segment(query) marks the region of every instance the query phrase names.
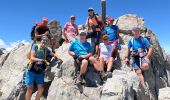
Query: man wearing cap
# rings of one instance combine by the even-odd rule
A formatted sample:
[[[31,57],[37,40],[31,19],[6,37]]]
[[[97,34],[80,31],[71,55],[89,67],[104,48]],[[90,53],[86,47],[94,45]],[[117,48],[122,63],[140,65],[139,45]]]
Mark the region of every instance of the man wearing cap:
[[[128,64],[129,62],[129,58],[128,60],[130,52],[131,48],[132,50],[131,56],[133,57],[133,63],[134,69],[136,73],[139,77],[142,85],[144,85],[144,77],[142,73],[144,71],[149,69],[150,60],[149,60],[151,56],[152,52],[152,47],[149,41],[144,37],[140,36],[140,29],[136,27],[135,26],[132,30],[133,37],[130,41],[129,39],[128,46],[128,47],[126,51],[125,60]]]
[[[113,55],[112,55],[115,60],[116,56],[119,60],[119,56],[118,49],[120,49],[119,46],[119,29],[117,25],[113,25],[114,19],[111,17],[110,16],[107,20],[108,26],[106,27],[105,28],[103,32],[101,33],[103,34],[107,34],[109,37],[109,44],[114,44],[115,46],[113,53]]]
[[[48,42],[48,38],[45,36],[44,35],[41,39],[41,41],[36,44],[33,45],[31,50],[30,61],[30,62],[27,67],[26,72],[25,82],[27,87],[27,89],[25,97],[26,100],[31,100],[31,96],[33,91],[34,85],[34,81],[37,84],[38,88],[38,90],[35,100],[40,100],[40,96],[41,97],[44,90],[44,84],[45,70],[48,64],[49,64],[47,60],[47,58],[49,55],[56,58],[57,60],[58,58],[58,56],[50,51],[47,47]]]
[[[93,8],[89,8],[88,10],[88,14],[89,16],[86,22],[86,26],[89,27],[87,29],[88,33],[87,38],[91,38],[91,42],[93,49],[93,54],[97,54],[98,50],[98,47],[100,40],[101,31],[103,27],[103,23],[100,17],[95,14]]]
[[[72,41],[76,40],[76,36],[78,35],[78,28],[76,24],[75,23],[75,18],[76,20],[75,16],[70,16],[70,22],[67,22],[64,27],[63,34],[65,38],[66,42],[74,42]]]
[[[41,41],[41,37],[46,36],[50,39],[50,32],[48,27],[47,26],[48,22],[48,18],[44,18],[46,17],[42,18],[42,22],[40,23],[36,23],[38,24],[35,28],[35,37],[36,41]]]
[[[84,78],[85,73],[86,73],[89,62],[90,62],[90,64],[94,65],[95,69],[99,71],[103,71],[102,68],[100,68],[99,64],[92,55],[92,48],[89,42],[87,42],[86,38],[86,34],[83,30],[79,35],[80,35],[80,40],[77,40],[71,43],[71,45],[70,45],[68,53],[75,59],[76,63],[78,63],[80,66],[80,74],[77,80],[77,83],[82,83],[82,82]]]
[[[100,63],[100,67],[103,68],[104,71],[105,63],[107,68],[106,73],[106,77],[109,78],[112,76],[111,70],[112,68],[114,59],[113,59],[112,55],[114,47],[114,44],[109,44],[109,36],[105,34],[105,35],[102,36],[102,38],[103,42],[99,44],[99,52],[98,56],[100,60],[99,59]]]

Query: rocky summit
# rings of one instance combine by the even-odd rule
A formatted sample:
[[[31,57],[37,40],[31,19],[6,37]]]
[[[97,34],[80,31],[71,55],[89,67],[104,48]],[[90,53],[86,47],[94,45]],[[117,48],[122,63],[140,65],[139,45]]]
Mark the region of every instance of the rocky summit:
[[[122,48],[120,52],[120,60],[115,60],[113,67],[114,69],[112,74],[112,78],[107,79],[106,83],[102,81],[97,71],[91,66],[88,67],[88,71],[85,77],[86,83],[79,86],[74,84],[75,69],[75,65],[74,61],[72,57],[68,55],[67,51],[70,44],[68,43],[63,43],[55,52],[60,56],[63,61],[62,65],[55,64],[48,69],[46,74],[45,83],[45,90],[42,97],[42,100],[103,100],[170,100],[170,62],[165,58],[164,53],[155,34],[145,25],[144,19],[137,16],[137,15],[128,14],[120,17],[117,20],[114,24],[118,25],[120,29],[121,42]],[[22,45],[16,48],[11,51],[0,56],[0,100],[24,100],[26,90],[26,86],[24,84],[24,72],[26,68],[27,62],[27,53],[30,49],[31,44],[29,45]],[[125,54],[125,50],[127,47],[127,41],[133,37],[131,31],[132,27],[136,27],[140,28],[142,33],[151,36],[151,43],[153,47],[153,53],[151,59],[150,70],[143,72],[147,86],[147,88],[145,88],[139,84],[139,79],[131,66],[126,65],[124,60]],[[61,28],[58,21],[54,21],[50,22],[49,27],[52,32],[53,37],[56,41],[62,37],[60,32]],[[79,29],[84,29],[84,25],[80,25]],[[34,99],[36,93],[34,93],[31,99]]]

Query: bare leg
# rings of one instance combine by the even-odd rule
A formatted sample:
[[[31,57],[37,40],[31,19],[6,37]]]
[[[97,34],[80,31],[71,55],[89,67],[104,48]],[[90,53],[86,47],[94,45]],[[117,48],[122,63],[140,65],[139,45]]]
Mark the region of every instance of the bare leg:
[[[100,59],[100,69],[101,67],[104,72],[104,66],[105,62],[103,57],[98,58]]]
[[[31,98],[33,90],[33,86],[29,86],[31,87],[27,87],[27,89],[25,97],[26,100],[31,100]]]
[[[111,70],[113,66],[113,59],[114,61],[113,57],[110,57],[108,61],[107,70],[107,71],[111,71]]]
[[[87,70],[88,62],[85,58],[83,61],[82,59],[82,63],[80,69],[80,75],[83,74],[85,74],[86,70]]]
[[[144,77],[142,73],[142,71],[143,70],[139,69],[135,71],[139,78],[140,78],[141,84],[145,85],[144,84]]]
[[[35,100],[40,100],[41,97],[44,90],[44,85],[39,85],[38,88],[38,90]]]
[[[104,70],[102,66],[100,66],[99,61],[98,61],[93,57],[91,56],[89,59],[91,64],[93,64],[94,68],[98,71],[99,71],[103,72]]]

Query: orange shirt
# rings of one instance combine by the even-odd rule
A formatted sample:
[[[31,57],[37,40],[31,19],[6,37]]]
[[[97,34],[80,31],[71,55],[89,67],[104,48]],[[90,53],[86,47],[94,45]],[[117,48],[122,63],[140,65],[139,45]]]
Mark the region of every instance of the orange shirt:
[[[89,18],[88,22],[89,21],[88,23],[89,23],[89,26],[95,26],[99,24],[98,23],[97,20],[100,22],[102,21],[97,15],[95,19],[95,16],[93,18]],[[101,31],[101,29],[100,28],[96,28],[96,31]],[[96,20],[96,18],[98,19]]]

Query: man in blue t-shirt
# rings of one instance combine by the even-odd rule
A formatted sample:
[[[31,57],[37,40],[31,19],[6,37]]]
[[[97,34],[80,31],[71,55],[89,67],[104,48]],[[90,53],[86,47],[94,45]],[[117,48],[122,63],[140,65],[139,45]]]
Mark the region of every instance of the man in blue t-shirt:
[[[152,47],[149,41],[144,37],[140,36],[140,29],[135,27],[132,30],[133,37],[130,41],[129,39],[128,45],[128,49],[127,47],[125,58],[125,60],[128,64],[129,61],[128,56],[129,58],[130,49],[132,49],[132,53],[131,54],[134,59],[134,62],[133,63],[136,74],[138,75],[142,84],[144,84],[144,77],[142,73],[142,71],[150,69],[149,68],[150,60],[149,60],[151,56],[152,52]]]
[[[82,33],[80,30],[80,40],[77,40],[73,42],[72,43],[69,48],[69,51],[68,52],[75,60],[80,66],[80,74],[77,79],[77,83],[82,83],[82,82],[84,78],[85,72],[86,74],[87,67],[89,63],[87,62],[90,62],[90,64],[94,65],[95,69],[99,71],[104,71],[102,70],[104,69],[100,68],[99,63],[92,55],[92,48],[89,42],[87,42],[86,38],[86,34],[83,30]]]
[[[35,81],[38,86],[38,91],[36,96],[36,100],[40,100],[40,98],[43,92],[44,88],[44,80],[45,72],[44,72],[46,68],[47,64],[47,58],[49,55],[56,58],[57,60],[58,58],[58,56],[52,52],[46,47],[48,43],[48,38],[45,36],[43,36],[40,43],[36,44],[33,45],[31,51],[30,58],[29,58],[31,63],[28,65],[28,69],[26,70],[26,74],[25,81],[27,88],[25,99],[27,100],[31,100],[31,96],[33,91],[34,85],[34,83]]]
[[[115,60],[116,56],[119,60],[119,56],[118,49],[120,49],[119,40],[119,29],[117,25],[113,25],[114,19],[110,17],[107,19],[108,24],[107,22],[108,26],[106,27],[105,28],[103,32],[101,33],[106,34],[109,36],[109,44],[114,44],[115,46],[113,53],[113,55],[112,55]]]

